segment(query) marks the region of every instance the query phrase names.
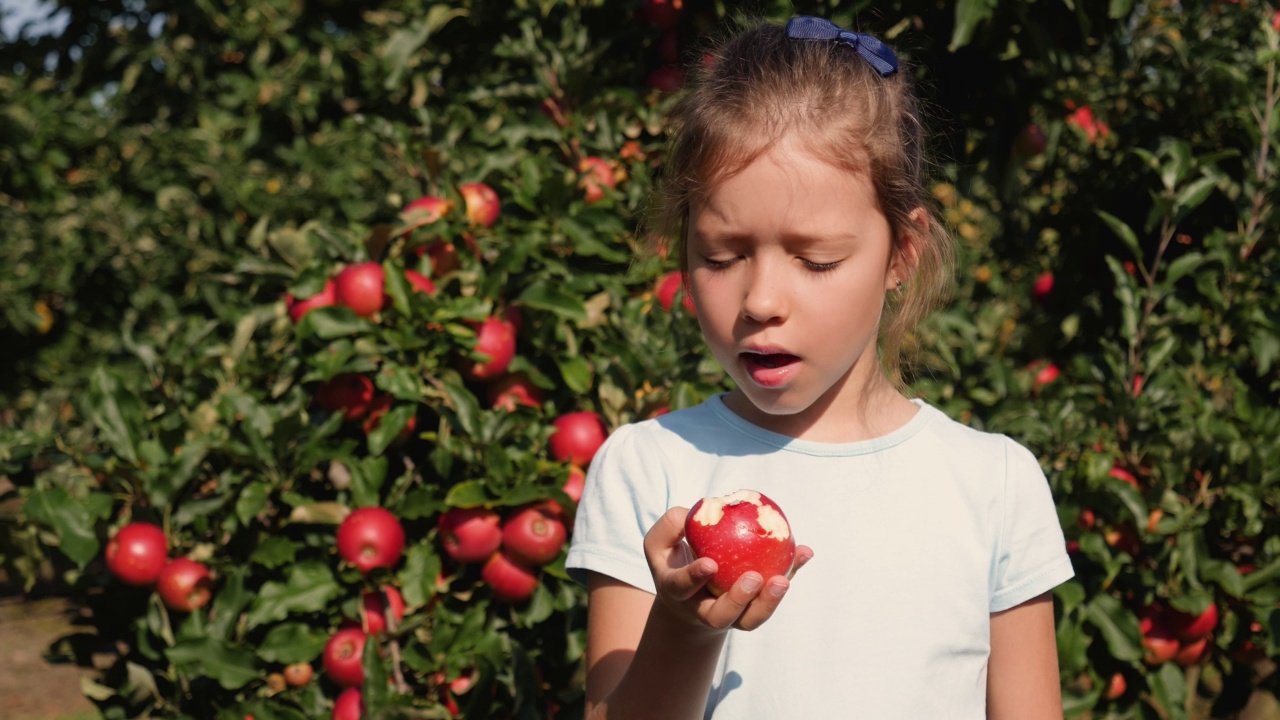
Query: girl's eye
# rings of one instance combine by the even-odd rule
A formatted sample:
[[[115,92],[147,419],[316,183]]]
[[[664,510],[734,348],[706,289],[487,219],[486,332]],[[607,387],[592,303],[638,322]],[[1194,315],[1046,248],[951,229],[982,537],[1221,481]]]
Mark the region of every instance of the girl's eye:
[[[711,269],[721,269],[726,268],[732,264],[737,258],[731,258],[723,260],[717,260],[712,258],[704,257],[702,259],[705,266]]]
[[[808,260],[802,259],[802,263],[810,270],[816,272],[827,272],[835,269],[840,265],[839,261],[828,263],[816,263]]]

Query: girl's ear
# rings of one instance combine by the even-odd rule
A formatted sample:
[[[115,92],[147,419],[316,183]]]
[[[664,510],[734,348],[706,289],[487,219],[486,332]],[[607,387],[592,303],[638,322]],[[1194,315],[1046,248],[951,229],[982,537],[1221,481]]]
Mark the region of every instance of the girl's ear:
[[[922,238],[928,238],[929,229],[929,214],[922,208],[916,208],[908,215],[909,225],[903,228],[897,238],[891,253],[889,268],[886,274],[886,289],[892,290],[911,281],[919,261],[919,244]]]

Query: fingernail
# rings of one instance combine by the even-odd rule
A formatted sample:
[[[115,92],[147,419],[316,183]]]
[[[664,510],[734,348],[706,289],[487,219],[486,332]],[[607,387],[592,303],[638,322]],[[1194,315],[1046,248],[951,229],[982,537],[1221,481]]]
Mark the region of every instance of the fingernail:
[[[779,583],[771,585],[768,589],[770,593],[773,597],[780,597],[787,591],[788,587],[786,584]]]
[[[753,593],[760,588],[762,581],[761,579],[755,576],[745,576],[741,582],[741,586],[746,592]]]

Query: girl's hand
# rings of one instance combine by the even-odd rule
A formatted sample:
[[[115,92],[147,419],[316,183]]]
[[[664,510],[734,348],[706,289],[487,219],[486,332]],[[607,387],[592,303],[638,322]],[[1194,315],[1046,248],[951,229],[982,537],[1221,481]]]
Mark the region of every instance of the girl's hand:
[[[675,507],[668,510],[647,533],[644,540],[645,553],[655,582],[658,602],[656,606],[694,627],[714,632],[722,632],[732,627],[744,630],[752,630],[760,626],[771,617],[789,588],[790,577],[779,576],[763,579],[759,573],[749,572],[740,577],[729,591],[718,597],[712,596],[704,587],[717,570],[717,563],[709,558],[694,558],[691,550],[683,540],[687,508]],[[814,556],[813,549],[798,544],[791,577]]]

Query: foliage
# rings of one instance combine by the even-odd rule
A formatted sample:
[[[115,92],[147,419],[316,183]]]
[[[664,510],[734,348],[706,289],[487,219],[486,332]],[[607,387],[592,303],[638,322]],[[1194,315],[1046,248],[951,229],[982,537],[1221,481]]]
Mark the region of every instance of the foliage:
[[[413,2],[64,0],[65,33],[0,46],[0,341],[11,369],[0,384],[0,491],[22,501],[22,522],[0,524],[0,563],[29,584],[47,563],[92,612],[97,635],[70,643],[81,658],[107,646],[119,649],[89,694],[109,717],[311,717],[326,714],[338,689],[326,679],[290,689],[276,677],[290,663],[316,664],[332,631],[361,615],[361,593],[389,582],[402,590],[407,616],[365,654],[365,704],[426,717],[533,717],[580,714],[584,597],[556,561],[538,570],[539,586],[525,603],[498,600],[475,564],[454,563],[442,549],[437,518],[449,507],[515,508],[549,498],[571,513],[567,467],[548,453],[551,419],[579,409],[600,412],[609,427],[703,399],[726,381],[701,353],[695,320],[655,301],[654,283],[675,264],[652,253],[642,223],[670,96],[650,85],[678,47],[680,64],[696,63],[719,20],[740,12],[785,18],[790,4],[732,5],[690,0],[669,39],[629,2]],[[959,3],[954,9],[904,0],[872,10],[863,3],[796,3],[796,9],[873,27],[914,61],[940,131],[937,198],[964,251],[954,304],[920,334],[935,360],[920,370],[914,389],[955,417],[1024,441],[1045,461],[1078,575],[1057,591],[1059,653],[1068,712],[1125,717],[1232,717],[1278,656],[1276,575],[1280,572],[1276,436],[1280,427],[1280,284],[1276,283],[1280,40],[1271,9],[1246,3]],[[186,615],[110,577],[101,558],[107,538],[131,520],[163,526],[171,552],[209,563],[218,581],[211,605]],[[397,568],[366,577],[336,555],[334,530],[349,508],[386,506],[404,523],[410,545]],[[544,396],[536,406],[492,407],[489,382],[467,377],[480,319],[518,318],[518,352],[508,371],[525,374]],[[1222,615],[1206,655],[1188,665],[1145,662],[1139,614],[1153,602],[1196,613],[1214,603]],[[283,296],[312,297],[341,266],[370,259],[386,270],[388,306],[370,319],[339,306],[314,309],[295,325]],[[368,428],[314,401],[323,383],[352,372],[370,378],[391,409]],[[460,186],[483,181],[499,191],[502,212],[492,228],[469,223]],[[584,157],[606,158],[618,185],[589,203],[580,184]],[[455,209],[437,222],[403,208],[424,194],[451,200]],[[411,292],[406,269],[432,277],[435,295]],[[442,238],[461,250],[452,270],[433,252]],[[1117,699],[1103,696],[1116,672],[1129,686]],[[1040,384],[1047,363],[1062,373]]]

